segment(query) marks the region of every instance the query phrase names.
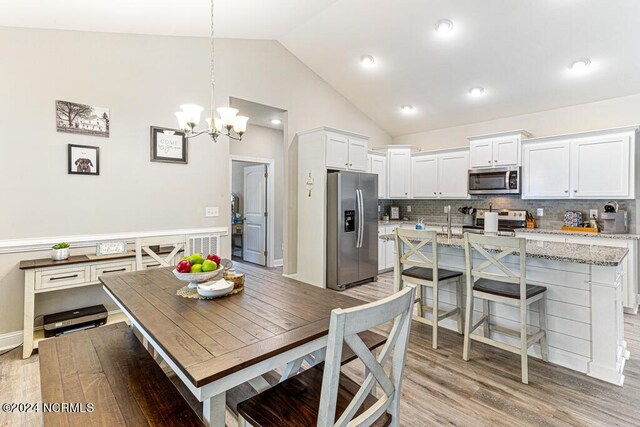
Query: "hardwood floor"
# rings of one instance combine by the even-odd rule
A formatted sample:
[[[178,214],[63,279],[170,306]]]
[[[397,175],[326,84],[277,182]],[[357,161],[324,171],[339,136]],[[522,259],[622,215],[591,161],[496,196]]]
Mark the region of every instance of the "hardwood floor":
[[[475,342],[470,362],[462,361],[462,337],[456,333],[443,329],[439,333],[439,350],[431,349],[431,327],[415,322],[413,323],[402,393],[401,414],[401,426],[412,426],[640,426],[640,316],[625,315],[625,334],[632,356],[625,369],[626,378],[624,387],[617,387],[569,370],[531,358],[529,366],[529,386],[520,382],[519,356]],[[38,359],[37,354],[26,360],[21,360],[21,351],[18,349],[0,357],[0,402],[40,402]],[[380,276],[379,280],[347,290],[345,294],[371,302],[392,293],[392,274],[388,273]],[[281,268],[267,269],[245,264],[248,279],[287,283],[290,279],[281,277]],[[37,414],[9,414],[0,412],[0,426],[40,425],[41,416]],[[345,366],[345,371],[355,376],[362,375],[362,367],[358,361]]]

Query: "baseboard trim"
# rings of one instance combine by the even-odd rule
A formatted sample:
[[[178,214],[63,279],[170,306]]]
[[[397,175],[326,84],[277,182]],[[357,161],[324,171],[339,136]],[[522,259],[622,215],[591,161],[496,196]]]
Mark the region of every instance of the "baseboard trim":
[[[283,259],[281,258],[282,259],[277,259],[273,261],[273,266],[276,267],[280,267],[284,265]]]
[[[283,274],[283,278],[284,277],[292,279],[296,279],[297,281],[298,273],[294,273],[292,274]]]
[[[19,346],[23,341],[23,331],[16,331],[0,335],[0,352]]]

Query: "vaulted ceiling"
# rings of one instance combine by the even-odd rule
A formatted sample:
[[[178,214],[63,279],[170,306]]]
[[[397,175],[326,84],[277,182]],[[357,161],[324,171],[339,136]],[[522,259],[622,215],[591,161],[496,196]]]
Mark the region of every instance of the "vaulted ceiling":
[[[220,37],[278,40],[302,61],[393,136],[578,104],[640,92],[640,2],[636,0],[254,0],[216,0],[216,34]],[[192,36],[207,36],[209,31],[209,2],[205,0],[3,0],[0,4],[0,25],[128,33]],[[569,71],[569,64],[584,57],[592,61],[587,73],[578,75]],[[436,33],[435,26],[440,19],[451,19],[454,29],[446,37]],[[374,67],[363,67],[360,60],[364,54],[375,58]],[[484,87],[484,94],[479,97],[469,96],[469,88]],[[402,105],[413,105],[413,114],[403,114]]]

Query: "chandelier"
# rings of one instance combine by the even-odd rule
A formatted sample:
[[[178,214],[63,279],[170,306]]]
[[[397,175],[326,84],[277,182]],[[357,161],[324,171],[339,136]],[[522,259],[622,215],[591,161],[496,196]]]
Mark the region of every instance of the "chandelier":
[[[182,111],[174,112],[180,129],[185,132],[186,138],[191,138],[207,133],[215,143],[220,135],[226,136],[234,140],[241,141],[242,137],[246,130],[249,117],[237,115],[239,111],[235,108],[227,107],[214,108],[215,100],[214,96],[215,88],[215,72],[214,49],[215,45],[214,34],[214,0],[211,0],[211,37],[210,44],[211,48],[210,69],[211,77],[210,81],[211,87],[211,104],[210,117],[206,119],[207,124],[207,128],[199,131],[195,131],[195,127],[199,124],[201,115],[204,109],[203,107],[193,104],[184,104],[179,106]],[[219,117],[214,117],[217,110]]]

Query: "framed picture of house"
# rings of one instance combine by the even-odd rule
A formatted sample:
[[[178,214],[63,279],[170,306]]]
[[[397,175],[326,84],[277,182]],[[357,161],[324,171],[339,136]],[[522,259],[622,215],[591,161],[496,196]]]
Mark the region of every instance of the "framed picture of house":
[[[151,126],[151,150],[150,154],[152,162],[162,162],[188,164],[188,144],[186,136],[184,132],[180,130]]]
[[[109,137],[109,130],[110,116],[109,109],[104,107],[99,107],[67,101],[56,100],[56,127],[58,132],[74,133],[78,134],[105,137]]]
[[[99,148],[100,147],[68,144],[68,174],[94,175],[99,175]]]

